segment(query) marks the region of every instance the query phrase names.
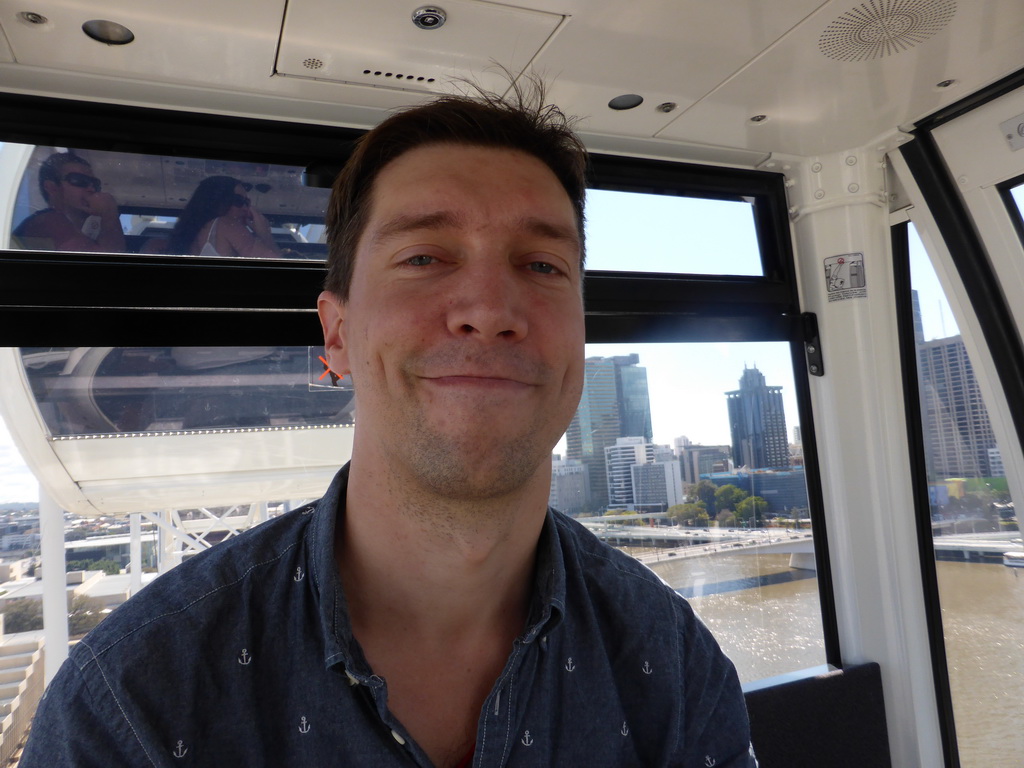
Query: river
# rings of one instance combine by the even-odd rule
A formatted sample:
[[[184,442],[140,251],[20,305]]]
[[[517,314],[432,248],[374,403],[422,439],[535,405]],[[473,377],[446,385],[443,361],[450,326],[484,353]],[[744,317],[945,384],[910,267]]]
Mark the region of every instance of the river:
[[[1020,768],[1024,759],[1024,569],[997,565],[939,561],[937,567],[961,764],[965,768]],[[789,569],[789,554],[760,555],[719,553],[702,557],[661,561],[649,564],[667,582],[686,596],[737,666],[742,681],[747,682],[825,663],[816,579],[811,572]]]

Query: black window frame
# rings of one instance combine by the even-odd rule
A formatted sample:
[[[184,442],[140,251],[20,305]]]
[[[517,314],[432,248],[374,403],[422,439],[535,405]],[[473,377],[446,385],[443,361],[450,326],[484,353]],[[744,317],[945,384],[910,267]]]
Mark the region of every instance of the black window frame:
[[[322,262],[2,250],[0,254],[0,346],[157,345],[322,344],[315,304],[325,274]],[[752,202],[764,274],[737,276],[588,271],[585,276],[586,341],[594,343],[786,341],[790,346],[803,442],[810,514],[814,530],[826,663],[842,668],[810,397],[809,377],[803,344],[809,318],[801,316],[783,175],[779,173],[592,154],[590,174],[592,188]],[[333,178],[361,132],[347,128],[0,93],[0,142],[302,166],[319,178]]]

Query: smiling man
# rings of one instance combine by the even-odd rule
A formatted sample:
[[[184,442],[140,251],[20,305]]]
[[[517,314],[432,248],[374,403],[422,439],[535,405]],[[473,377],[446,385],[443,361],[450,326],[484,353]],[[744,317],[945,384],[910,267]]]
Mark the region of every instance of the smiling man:
[[[755,766],[744,704],[735,670],[685,601],[635,560],[597,541],[583,527],[548,507],[552,449],[573,417],[583,387],[584,331],[582,288],[585,151],[560,112],[534,103],[448,98],[396,114],[364,137],[334,186],[328,220],[330,252],[327,281],[318,305],[330,368],[353,379],[357,401],[353,454],[322,499],[194,557],[148,587],[77,645],[42,703],[22,766],[129,765],[588,766],[668,766],[737,768]]]

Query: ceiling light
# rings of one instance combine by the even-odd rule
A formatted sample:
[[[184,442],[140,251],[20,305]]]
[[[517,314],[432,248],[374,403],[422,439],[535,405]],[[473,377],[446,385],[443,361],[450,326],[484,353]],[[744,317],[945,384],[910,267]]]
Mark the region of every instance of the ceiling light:
[[[644,100],[642,96],[635,94],[624,94],[613,98],[608,103],[608,107],[614,110],[625,110],[632,109],[642,104]]]
[[[124,45],[132,42],[136,38],[131,30],[124,26],[115,22],[107,20],[89,20],[82,25],[83,32],[88,36],[96,41],[110,45]]]

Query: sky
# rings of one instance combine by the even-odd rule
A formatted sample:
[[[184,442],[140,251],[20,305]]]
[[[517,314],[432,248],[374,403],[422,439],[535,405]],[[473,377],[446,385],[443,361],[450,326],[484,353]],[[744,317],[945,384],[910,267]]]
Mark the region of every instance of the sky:
[[[593,191],[588,195],[588,268],[707,274],[760,274],[751,206],[745,203]],[[781,386],[789,440],[798,422],[789,347],[783,342],[766,343],[646,344],[587,345],[587,356],[610,356],[636,353],[647,370],[655,442],[671,445],[676,437],[685,435],[694,443],[710,445],[730,443],[725,392],[736,389],[745,367],[759,368],[769,386]],[[926,338],[938,338],[957,334],[956,324],[919,240],[911,234],[911,260],[914,287],[919,290]],[[6,427],[0,421],[0,501],[37,501],[39,487],[12,442]],[[564,454],[564,439],[554,450]]]

